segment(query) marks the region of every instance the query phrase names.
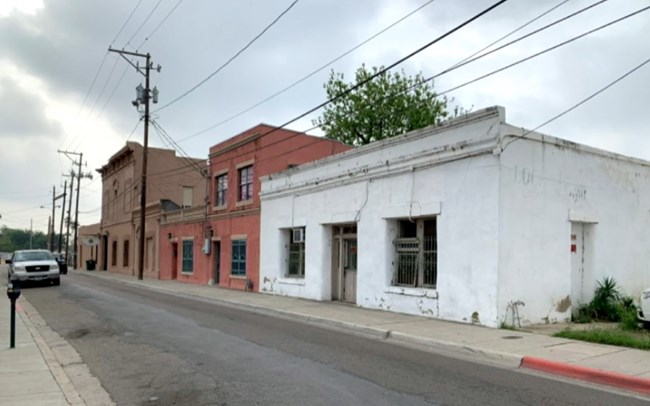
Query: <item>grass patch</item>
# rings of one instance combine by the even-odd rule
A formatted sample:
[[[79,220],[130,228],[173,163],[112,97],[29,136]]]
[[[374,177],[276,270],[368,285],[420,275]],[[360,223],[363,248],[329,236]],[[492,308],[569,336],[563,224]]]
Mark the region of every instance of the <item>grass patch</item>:
[[[644,331],[626,331],[619,329],[590,329],[586,330],[564,330],[553,335],[559,337],[584,341],[618,346],[646,350],[650,350],[650,332]]]

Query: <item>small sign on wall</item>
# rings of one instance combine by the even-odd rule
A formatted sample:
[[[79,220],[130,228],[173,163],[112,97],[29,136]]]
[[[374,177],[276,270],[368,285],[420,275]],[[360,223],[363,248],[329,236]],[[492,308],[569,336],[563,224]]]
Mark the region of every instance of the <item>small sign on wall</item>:
[[[571,247],[571,253],[576,253],[577,251],[577,246],[575,242],[577,239],[577,238],[576,234],[571,234],[571,242],[572,240]]]

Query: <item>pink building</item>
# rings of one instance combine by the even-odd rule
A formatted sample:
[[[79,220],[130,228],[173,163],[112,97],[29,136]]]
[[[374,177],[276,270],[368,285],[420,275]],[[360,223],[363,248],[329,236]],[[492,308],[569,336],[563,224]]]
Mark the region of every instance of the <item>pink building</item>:
[[[283,170],[345,151],[351,148],[340,142],[261,124],[210,148],[209,163],[209,201],[206,207],[180,212],[168,212],[162,215],[160,227],[160,245],[159,275],[161,279],[170,279],[200,284],[211,284],[233,289],[258,291],[259,282],[260,222],[259,178]]]
[[[101,174],[103,187],[101,223],[79,228],[80,237],[78,244],[79,260],[75,267],[83,268],[87,260],[92,259],[96,261],[96,269],[137,276],[140,226],[140,191],[142,168],[143,146],[138,143],[129,141],[126,145],[110,157],[107,163],[97,170]],[[161,215],[168,210],[183,212],[190,210],[195,206],[204,207],[206,180],[201,172],[206,170],[206,159],[180,157],[172,150],[150,147],[148,151],[146,204],[145,211],[145,236],[143,268],[144,277],[158,279],[159,240],[158,227]]]

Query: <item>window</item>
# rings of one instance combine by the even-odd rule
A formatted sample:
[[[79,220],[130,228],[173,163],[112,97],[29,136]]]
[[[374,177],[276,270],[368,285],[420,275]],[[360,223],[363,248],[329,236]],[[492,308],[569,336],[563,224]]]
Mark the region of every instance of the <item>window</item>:
[[[118,242],[115,240],[114,239],[112,243],[111,260],[111,266],[117,266],[117,254]]]
[[[218,207],[221,206],[226,206],[227,202],[228,176],[227,174],[223,174],[216,177],[215,184],[215,200],[214,205]]]
[[[123,267],[128,267],[129,265],[129,241],[127,240],[126,239],[123,243]]]
[[[193,240],[183,240],[182,245],[182,273],[193,273]]]
[[[132,179],[127,179],[126,183],[125,184],[123,200],[123,211],[126,213],[130,211],[131,210],[132,188]]]
[[[253,199],[253,169],[252,165],[250,165],[239,169],[239,201],[244,201]]]
[[[304,278],[305,272],[305,227],[286,230],[289,234],[288,257],[288,265],[287,276],[289,277]]]
[[[393,285],[404,286],[436,288],[437,279],[437,243],[436,222],[435,218],[411,220],[402,220],[398,222],[399,229],[397,238],[394,243],[396,251],[395,275],[393,281]]]
[[[193,187],[189,186],[183,186],[183,203],[182,208],[191,208],[193,204]]]
[[[240,276],[244,276],[246,273],[246,240],[233,240],[232,243],[231,266],[231,275]]]

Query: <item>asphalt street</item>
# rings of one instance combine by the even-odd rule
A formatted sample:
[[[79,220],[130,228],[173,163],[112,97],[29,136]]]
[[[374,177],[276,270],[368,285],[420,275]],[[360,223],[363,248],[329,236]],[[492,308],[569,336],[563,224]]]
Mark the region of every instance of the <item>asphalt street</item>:
[[[92,372],[119,405],[458,405],[621,405],[648,404],[641,400],[587,386],[494,366],[416,350],[335,330],[264,315],[194,299],[178,297],[77,274],[63,276],[62,286],[23,289],[23,293],[51,327],[74,346]]]

